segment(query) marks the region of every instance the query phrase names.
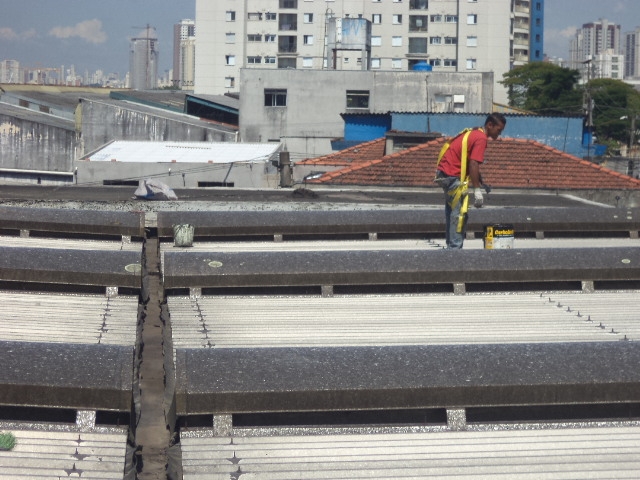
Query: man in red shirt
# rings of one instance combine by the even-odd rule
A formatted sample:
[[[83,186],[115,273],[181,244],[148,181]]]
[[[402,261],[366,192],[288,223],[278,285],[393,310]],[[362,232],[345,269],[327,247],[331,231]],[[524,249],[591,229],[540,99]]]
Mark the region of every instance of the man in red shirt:
[[[488,138],[497,139],[506,126],[506,119],[501,113],[492,113],[487,116],[484,127],[461,133],[451,141],[449,147],[442,156],[438,164],[435,181],[442,187],[445,194],[446,240],[447,248],[462,248],[465,234],[468,188],[474,188],[474,205],[478,208],[482,207],[484,201],[481,186],[480,166],[483,162]]]

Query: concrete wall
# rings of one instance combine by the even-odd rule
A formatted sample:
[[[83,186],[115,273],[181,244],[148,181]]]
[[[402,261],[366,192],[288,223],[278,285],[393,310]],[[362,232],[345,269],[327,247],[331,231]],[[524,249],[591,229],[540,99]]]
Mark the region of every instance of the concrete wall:
[[[391,111],[403,111],[424,112],[436,107],[449,108],[444,103],[455,95],[464,98],[463,105],[457,104],[464,112],[491,112],[493,100],[493,73],[468,73],[410,72],[276,70],[241,69],[240,132],[242,141],[251,142],[281,141],[291,153],[292,160],[317,156],[332,152],[330,140],[344,135],[344,124],[341,113],[387,113]],[[364,90],[370,92],[368,109],[347,109],[346,96],[348,90]],[[287,91],[286,106],[265,106],[265,89],[282,89]]]
[[[185,116],[182,118],[159,114],[153,115],[139,110],[129,109],[119,105],[83,99],[81,103],[82,147],[81,155],[89,153],[111,141],[118,140],[178,141],[196,141],[227,142],[236,140],[236,133],[218,129],[214,126],[208,127]]]
[[[76,153],[76,132],[72,125],[68,128],[40,123],[0,112],[0,168],[31,170],[44,170],[60,172],[72,172],[72,161]]]

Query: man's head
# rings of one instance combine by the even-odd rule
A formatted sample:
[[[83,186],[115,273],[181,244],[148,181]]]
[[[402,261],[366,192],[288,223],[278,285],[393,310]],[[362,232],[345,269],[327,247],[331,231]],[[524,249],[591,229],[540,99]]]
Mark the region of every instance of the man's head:
[[[484,128],[487,136],[495,140],[501,134],[505,127],[507,122],[506,118],[500,113],[491,113],[486,117]]]

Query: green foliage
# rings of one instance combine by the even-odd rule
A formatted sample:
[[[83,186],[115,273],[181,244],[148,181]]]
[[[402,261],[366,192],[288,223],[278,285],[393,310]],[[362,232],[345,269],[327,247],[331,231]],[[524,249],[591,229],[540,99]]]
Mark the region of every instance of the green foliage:
[[[577,86],[580,75],[578,71],[557,66],[547,62],[532,62],[513,69],[503,75],[504,80],[499,82],[508,88],[509,105],[522,109],[534,112],[541,115],[573,115],[583,113],[583,91]]]
[[[607,79],[594,79],[587,84],[588,91],[593,101],[593,122],[596,134],[601,140],[608,139],[613,139],[625,144],[629,143],[632,116],[640,115],[640,93],[631,86],[619,80]]]
[[[1,432],[3,433],[0,433],[0,450],[10,450],[14,448],[16,444],[16,439],[14,435],[10,433],[5,432]]]

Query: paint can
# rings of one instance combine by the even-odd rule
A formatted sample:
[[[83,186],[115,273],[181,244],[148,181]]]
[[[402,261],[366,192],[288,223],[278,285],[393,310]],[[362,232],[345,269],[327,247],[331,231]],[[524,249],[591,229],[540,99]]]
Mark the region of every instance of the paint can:
[[[174,247],[189,247],[193,246],[194,232],[194,226],[189,224],[180,224],[176,225],[173,225],[174,237]]]
[[[513,225],[507,224],[499,224],[495,225],[484,226],[484,249],[512,249],[514,245],[514,234],[515,234]]]

